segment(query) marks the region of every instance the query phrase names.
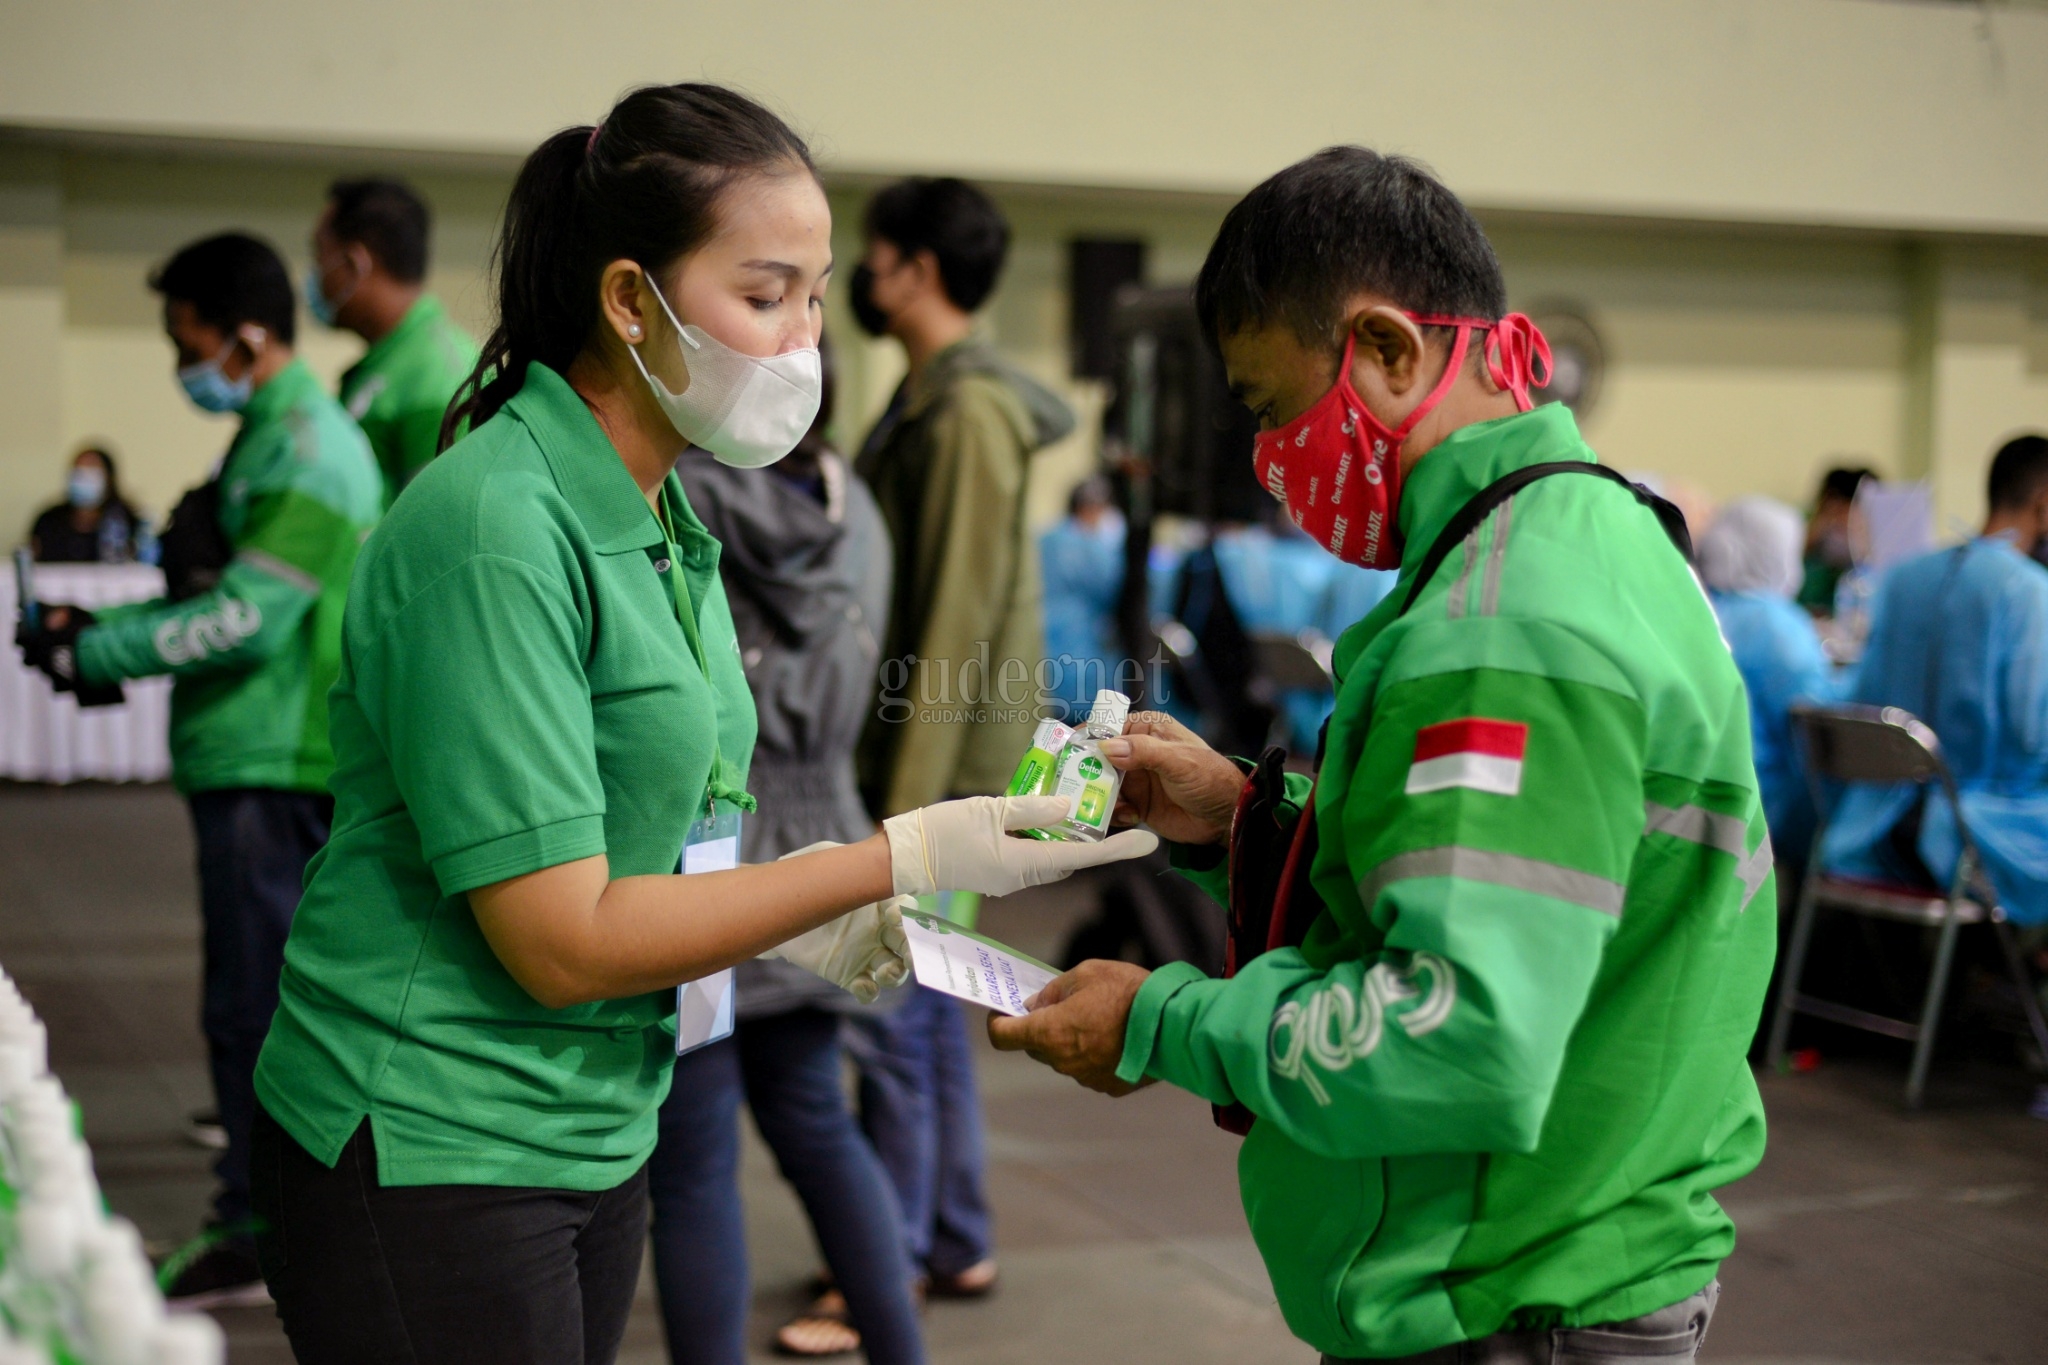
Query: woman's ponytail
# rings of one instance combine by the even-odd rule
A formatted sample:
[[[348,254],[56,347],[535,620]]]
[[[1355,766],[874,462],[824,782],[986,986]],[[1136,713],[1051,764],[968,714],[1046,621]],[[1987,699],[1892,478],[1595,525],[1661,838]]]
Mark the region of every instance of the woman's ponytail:
[[[749,174],[817,173],[805,144],[781,119],[747,97],[714,85],[683,84],[639,89],[622,98],[600,125],[563,129],[530,154],[511,189],[493,258],[499,315],[478,361],[445,413],[438,443],[445,451],[466,423],[472,429],[491,418],[523,385],[529,364],[537,361],[563,374],[597,328],[599,272],[613,259],[630,259],[659,272],[707,239],[715,228],[718,197],[733,183]]]
[[[455,394],[442,422],[438,447],[447,449],[465,423],[472,428],[493,416],[523,384],[528,362],[538,359],[562,370],[582,339],[571,342],[568,356],[554,354],[572,321],[556,297],[549,264],[573,245],[576,187],[595,128],[568,128],[550,137],[526,159],[511,191],[492,262],[498,285],[498,318],[474,368]]]

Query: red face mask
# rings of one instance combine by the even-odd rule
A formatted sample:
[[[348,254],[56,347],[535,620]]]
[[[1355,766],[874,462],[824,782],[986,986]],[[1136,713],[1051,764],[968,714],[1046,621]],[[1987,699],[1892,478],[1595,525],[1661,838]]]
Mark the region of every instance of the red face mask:
[[[1408,314],[1417,325],[1456,327],[1456,340],[1441,380],[1398,428],[1388,429],[1358,397],[1350,379],[1356,341],[1355,330],[1347,341],[1337,382],[1323,398],[1287,426],[1257,434],[1254,452],[1255,472],[1266,489],[1284,504],[1294,524],[1340,559],[1366,568],[1393,569],[1400,564],[1402,545],[1396,521],[1400,486],[1400,452],[1409,433],[1442,399],[1461,372],[1473,332],[1488,332],[1485,355],[1489,375],[1499,388],[1513,395],[1521,412],[1532,408],[1529,390],[1549,383],[1552,353],[1531,319],[1514,313],[1494,322],[1479,318]]]

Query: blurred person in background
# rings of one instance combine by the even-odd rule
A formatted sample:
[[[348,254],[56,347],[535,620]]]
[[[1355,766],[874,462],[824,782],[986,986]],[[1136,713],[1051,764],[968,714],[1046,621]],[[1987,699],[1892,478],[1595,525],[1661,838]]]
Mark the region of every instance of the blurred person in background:
[[[479,348],[424,287],[429,260],[431,218],[427,204],[408,184],[391,178],[335,180],[312,237],[313,262],[304,287],[308,308],[324,325],[356,333],[369,348],[341,377],[339,399],[367,436],[385,480],[387,505],[438,451],[442,419],[459,385],[475,364]]]
[[[1811,616],[1792,601],[1802,581],[1803,521],[1796,510],[1767,496],[1738,499],[1722,510],[1699,539],[1697,560],[1714,609],[1748,692],[1753,758],[1779,867],[1794,868],[1804,865],[1817,818],[1788,712],[1795,702],[1829,703],[1838,699],[1845,683],[1826,656]],[[1779,885],[1797,884],[1787,876]]]
[[[73,456],[67,480],[65,500],[45,510],[34,521],[30,536],[31,553],[39,562],[128,562],[138,557],[138,535],[146,529],[121,493],[115,459],[103,446],[85,446]]]
[[[252,1235],[250,1161],[254,1067],[277,1004],[282,954],[308,862],[327,840],[334,804],[326,785],[334,766],[326,697],[338,669],[344,597],[356,555],[382,508],[381,485],[364,436],[293,351],[295,302],[287,268],[270,245],[230,232],[181,249],[152,276],[185,394],[204,412],[236,415],[240,425],[206,497],[181,504],[180,518],[207,516],[225,558],[196,576],[167,563],[168,598],[93,614],[59,607],[45,612],[44,666],[60,686],[173,674],[170,741],[174,782],[189,802],[197,839],[204,956],[203,1023],[220,1122],[226,1133],[211,1226],[174,1274],[168,1297],[204,1307],[264,1298]]]
[[[1795,600],[1800,606],[1819,616],[1834,614],[1836,590],[1841,579],[1855,564],[1851,532],[1851,515],[1857,492],[1865,479],[1878,477],[1872,469],[1860,466],[1836,466],[1824,474],[1806,530],[1802,580]]]
[[[872,336],[889,336],[903,348],[909,370],[864,443],[856,468],[875,494],[894,546],[892,596],[882,654],[884,694],[868,721],[857,760],[869,811],[884,818],[946,797],[1003,791],[1035,728],[1036,671],[1044,653],[1037,548],[1024,522],[1031,456],[1073,430],[1075,415],[1058,397],[1002,359],[974,321],[996,286],[1010,246],[1010,225],[983,191],[958,179],[917,177],[887,185],[868,202],[864,224],[865,253],[850,285],[855,321]],[[956,1000],[915,986],[912,1001],[890,1015],[860,1017],[848,1037],[862,1072],[862,1120],[896,1183],[918,1267],[936,1296],[987,1293],[996,1273],[983,1173],[981,1117],[964,1017]],[[976,903],[959,896],[931,907],[971,926]]]
[[[825,286],[832,268],[830,207],[804,142],[758,103],[716,85],[682,84],[632,90],[597,123],[554,132],[524,162],[509,196],[498,246],[497,324],[443,429],[474,426],[405,490],[364,548],[350,589],[333,713],[335,823],[294,919],[277,1012],[257,1066],[253,1158],[262,1268],[300,1365],[387,1361],[605,1365],[619,1351],[649,1230],[647,1170],[677,1050],[715,1040],[714,1012],[679,1011],[679,988],[770,953],[868,996],[908,974],[903,898],[957,887],[997,896],[1157,847],[1142,831],[1089,847],[1008,837],[1066,813],[1061,798],[979,798],[906,812],[859,842],[750,866],[737,861],[757,719],[717,564],[721,553],[673,473],[683,458],[759,469],[788,455],[816,417]]]
[[[1046,656],[1057,668],[1057,691],[1068,716],[1085,716],[1097,690],[1106,687],[1125,690],[1117,671],[1115,613],[1125,574],[1125,520],[1115,505],[1109,480],[1098,473],[1083,480],[1070,494],[1068,516],[1039,535]]]
[[[864,226],[866,248],[850,288],[856,320],[870,335],[891,337],[903,347],[909,370],[862,446],[857,470],[874,491],[894,541],[896,563],[884,662],[907,661],[913,680],[905,693],[946,697],[934,712],[915,706],[904,720],[878,712],[863,738],[860,775],[869,807],[886,816],[948,795],[1002,791],[1035,726],[1029,678],[1044,654],[1037,549],[1025,526],[1025,497],[1032,455],[1073,431],[1076,417],[1060,398],[1004,360],[976,326],[975,315],[992,293],[1008,253],[1010,226],[988,196],[965,181],[919,177],[886,186],[868,204]],[[1005,664],[1022,663],[1028,680],[1012,694],[1002,687]]]
[[[1956,781],[1969,827],[2007,918],[2024,926],[2048,922],[2048,572],[2029,555],[2048,532],[2048,437],[2029,433],[2008,441],[1994,456],[1987,486],[1989,513],[1978,538],[1892,566],[1878,588],[1867,646],[1847,695],[1853,701],[1908,710],[1933,728]],[[1916,885],[1948,885],[1960,856],[1955,814],[1936,788],[1858,785],[1846,790],[1828,826],[1821,855],[1831,871]]]
[[[902,1216],[887,1173],[859,1127],[842,1088],[841,1017],[862,1007],[847,991],[790,963],[763,959],[738,966],[735,1034],[678,1058],[649,1169],[655,1274],[674,1365],[744,1365],[751,1296],[739,1179],[739,1103],[744,1098],[780,1169],[801,1199],[836,1287],[776,1335],[779,1353],[824,1357],[863,1350],[874,1365],[917,1365],[924,1357]],[[823,385],[819,415],[790,456],[765,469],[737,469],[709,460],[682,460],[677,469],[691,506],[720,545],[719,566],[759,727],[748,784],[759,808],[743,826],[743,861],[765,863],[825,840],[854,844],[875,831],[858,793],[852,754],[873,697],[891,563],[888,538],[872,496],[824,436],[834,408],[831,348],[820,338]],[[886,1011],[910,998],[899,990],[866,1007]]]

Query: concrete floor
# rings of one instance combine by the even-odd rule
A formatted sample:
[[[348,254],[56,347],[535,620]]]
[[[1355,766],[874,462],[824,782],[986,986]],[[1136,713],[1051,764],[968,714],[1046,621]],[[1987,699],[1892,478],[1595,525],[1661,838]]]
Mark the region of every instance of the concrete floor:
[[[1725,1193],[1741,1232],[1706,1358],[1717,1363],[2048,1361],[2048,1125],[2023,1117],[2026,1082],[2016,1069],[1978,1064],[1938,1072],[1928,1114],[1906,1117],[1897,1107],[1904,1059],[1880,1053],[1796,1077],[1765,1077],[1772,1145],[1761,1170]],[[985,1051],[982,1062],[1004,1285],[983,1304],[935,1304],[926,1320],[934,1360],[984,1365],[1075,1360],[1133,1365],[1313,1361],[1282,1325],[1235,1199],[1234,1140],[1209,1125],[1205,1105],[1160,1086],[1118,1103],[1091,1095],[1026,1061]],[[181,1142],[183,1116],[209,1102],[197,1016],[198,941],[190,834],[182,806],[166,788],[0,788],[0,959],[49,1023],[53,1064],[79,1102],[108,1199],[153,1241],[176,1242],[197,1226],[210,1190],[208,1155]],[[795,1308],[815,1254],[800,1212],[750,1133],[746,1173],[759,1343]],[[1029,951],[1051,953],[1086,898],[1052,888],[989,906],[983,927]],[[266,1365],[291,1359],[268,1309],[224,1313],[234,1365]],[[622,1360],[641,1365],[664,1360],[659,1317],[643,1291]]]

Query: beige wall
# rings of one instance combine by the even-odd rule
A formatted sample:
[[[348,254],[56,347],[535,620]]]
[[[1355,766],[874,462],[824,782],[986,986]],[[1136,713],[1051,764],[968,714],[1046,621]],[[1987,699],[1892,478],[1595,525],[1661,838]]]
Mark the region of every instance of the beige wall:
[[[359,0],[346,6],[147,0],[19,0],[0,9],[0,125],[207,136],[272,143],[517,153],[557,126],[591,121],[627,85],[702,76],[738,84],[787,110],[842,172],[946,170],[1006,181],[1234,192],[1322,143],[1357,140],[1425,156],[1481,207],[1751,221],[2040,232],[2048,229],[2048,14],[2034,6],[1853,0],[1291,0],[1290,4],[1051,1],[1003,5],[942,0],[784,0],[770,7],[696,0],[589,0],[576,6],[479,0]]]
[[[1864,456],[1889,473],[1934,476],[1946,519],[1979,516],[1983,468],[1993,442],[2022,425],[2048,427],[2048,248],[2040,242],[1544,219],[1494,213],[1489,221],[1518,308],[1560,302],[1585,310],[1604,335],[1612,368],[1587,433],[1609,463],[1681,477],[1719,498],[1757,490],[1800,502],[1834,455]],[[262,156],[168,145],[148,151],[60,150],[0,146],[0,541],[11,541],[60,489],[64,458],[76,442],[105,438],[124,456],[124,478],[142,505],[159,514],[220,455],[232,424],[196,413],[175,389],[147,270],[186,240],[232,226],[265,234],[302,270],[307,226],[332,175],[407,160],[346,155]],[[1065,391],[1083,414],[1082,432],[1042,459],[1034,507],[1040,521],[1056,515],[1067,488],[1092,465],[1100,391],[1066,379],[1065,243],[1074,236],[1140,236],[1149,242],[1154,283],[1190,278],[1228,201],[1225,197],[995,186],[1017,229],[1013,261],[988,318],[992,333],[1023,366]],[[460,171],[417,164],[405,167],[438,209],[434,285],[461,319],[481,333],[490,313],[482,274],[509,168]],[[831,311],[845,372],[839,427],[843,441],[857,440],[902,372],[895,347],[859,336],[838,296]],[[301,350],[330,381],[357,354],[357,343],[301,317]],[[838,257],[856,258],[862,187],[839,183],[832,192]]]
[[[1518,308],[1560,303],[1586,311],[1605,337],[1612,369],[1587,433],[1610,464],[1681,477],[1719,498],[1755,490],[1802,502],[1832,456],[1862,456],[1890,473],[1934,478],[1944,519],[1970,521],[1980,514],[1982,474],[1993,442],[2021,426],[2048,427],[2048,233],[2026,236],[1632,219],[1484,210]],[[143,506],[159,514],[219,456],[232,424],[195,413],[176,390],[145,274],[177,246],[207,232],[242,226],[272,238],[301,271],[308,225],[333,175],[381,168],[410,174],[438,209],[434,286],[479,334],[490,316],[482,274],[513,159],[149,139],[0,134],[0,542],[13,541],[35,508],[58,494],[67,451],[80,440],[109,439],[124,457],[126,482]],[[1082,432],[1042,459],[1034,507],[1041,521],[1057,513],[1067,487],[1091,466],[1101,391],[1066,379],[1064,253],[1073,236],[1137,236],[1149,241],[1153,283],[1184,283],[1195,271],[1231,194],[989,183],[1017,228],[1013,261],[988,319],[993,334],[1028,369],[1067,392],[1083,416]],[[831,310],[846,372],[838,431],[849,442],[865,429],[902,371],[894,347],[859,337],[838,294]],[[874,177],[832,172],[836,251],[844,263],[859,254],[858,208]],[[359,348],[301,315],[301,349],[330,381]]]

